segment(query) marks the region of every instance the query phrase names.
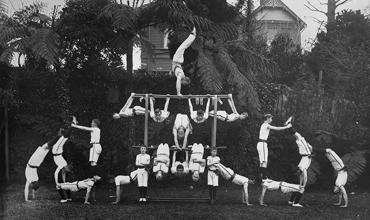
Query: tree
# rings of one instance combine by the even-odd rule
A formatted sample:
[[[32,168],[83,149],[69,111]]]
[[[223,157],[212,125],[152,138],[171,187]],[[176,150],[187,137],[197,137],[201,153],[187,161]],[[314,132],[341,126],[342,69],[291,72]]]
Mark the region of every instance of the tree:
[[[305,5],[308,9],[312,11],[317,12],[324,14],[327,18],[327,28],[329,32],[331,27],[335,22],[335,19],[336,9],[340,6],[351,1],[352,0],[327,0],[327,2],[326,3],[322,3],[321,0],[317,0],[320,5],[327,5],[327,11],[325,11],[321,10],[312,3],[311,2],[310,0],[306,0],[306,4]]]

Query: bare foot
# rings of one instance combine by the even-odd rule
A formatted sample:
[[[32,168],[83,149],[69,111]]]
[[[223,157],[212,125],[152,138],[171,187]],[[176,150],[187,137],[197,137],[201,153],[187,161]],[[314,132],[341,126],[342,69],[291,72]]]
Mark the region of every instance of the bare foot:
[[[114,201],[116,202],[112,202],[112,204],[116,205],[117,203],[118,205],[119,201]]]
[[[261,206],[266,206],[268,205],[264,203],[260,203]]]
[[[339,207],[343,208],[346,208],[348,206],[346,205],[343,205]]]
[[[341,205],[341,203],[333,203],[333,205],[337,206]]]
[[[113,116],[114,119],[119,119],[120,117],[121,116],[117,113],[113,114]]]
[[[89,205],[90,205],[90,202],[86,201],[85,200],[84,204]]]

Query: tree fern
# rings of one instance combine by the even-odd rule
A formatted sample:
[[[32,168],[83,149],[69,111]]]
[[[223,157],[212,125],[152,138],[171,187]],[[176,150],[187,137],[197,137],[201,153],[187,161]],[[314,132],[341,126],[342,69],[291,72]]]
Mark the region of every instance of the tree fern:
[[[351,153],[345,154],[342,158],[343,162],[347,168],[348,178],[348,183],[351,183],[356,181],[362,174],[364,172],[368,162],[366,157],[369,153],[369,151],[356,151]]]
[[[216,94],[221,92],[223,88],[223,77],[215,67],[215,66],[212,62],[203,51],[200,51],[198,56],[197,63],[197,68],[196,73],[198,77],[199,77],[203,87],[205,90],[211,93],[216,93]]]

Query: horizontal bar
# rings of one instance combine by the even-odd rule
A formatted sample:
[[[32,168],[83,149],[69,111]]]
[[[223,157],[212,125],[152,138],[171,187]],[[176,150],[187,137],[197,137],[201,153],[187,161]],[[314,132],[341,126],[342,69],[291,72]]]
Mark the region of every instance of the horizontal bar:
[[[172,95],[154,94],[149,94],[148,93],[149,97],[158,98],[168,98],[168,97],[172,99],[181,99],[198,98],[213,98],[217,95],[210,95],[211,94],[202,95]],[[218,95],[216,96],[219,98],[228,99],[231,97],[227,94],[228,95],[223,94],[225,95]],[[141,98],[146,96],[146,94],[136,94],[132,97]]]
[[[147,147],[147,149],[157,149],[158,146],[156,144],[155,146],[151,145],[150,147]],[[215,147],[218,149],[227,149],[227,146],[217,146],[219,147]],[[131,147],[135,148],[139,148],[145,145],[135,145]],[[207,145],[203,148],[206,150],[213,149]],[[179,149],[173,147],[169,147],[171,151],[172,150],[175,151]],[[186,151],[190,151],[192,149],[188,148],[183,149]]]

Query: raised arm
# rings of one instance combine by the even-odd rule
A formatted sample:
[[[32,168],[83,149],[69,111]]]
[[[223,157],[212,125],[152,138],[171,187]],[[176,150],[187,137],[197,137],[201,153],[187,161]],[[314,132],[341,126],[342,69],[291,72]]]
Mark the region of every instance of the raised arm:
[[[170,97],[167,97],[166,100],[164,108],[164,111],[167,112],[168,110],[169,103],[170,99]]]
[[[189,105],[190,115],[192,115],[194,110],[193,111],[193,107],[191,99],[189,97],[188,101]]]
[[[152,96],[150,99],[150,115],[154,115],[154,104]]]
[[[89,127],[82,126],[74,124],[71,125],[71,126],[78,129],[87,131],[91,131],[89,132],[93,131],[93,128]]]
[[[208,98],[208,99],[205,112],[204,117],[206,120],[209,116],[209,112],[210,102],[210,98]]]

